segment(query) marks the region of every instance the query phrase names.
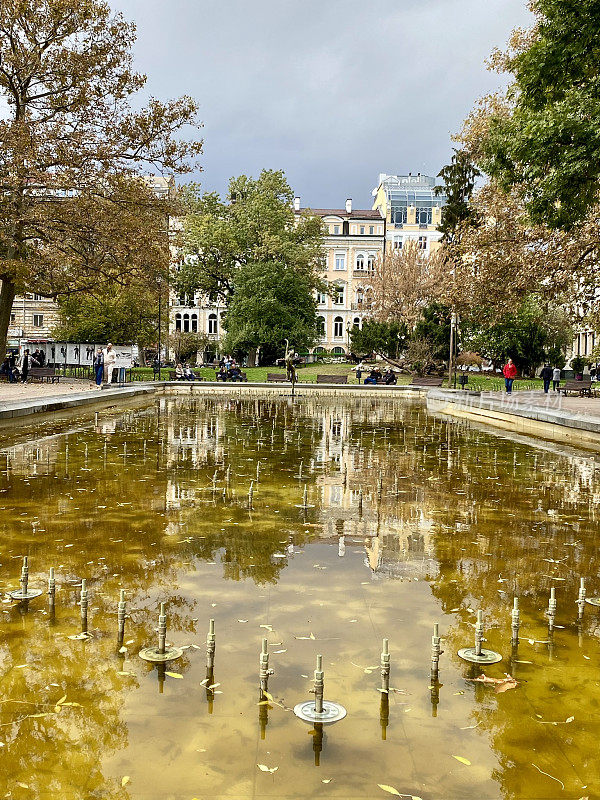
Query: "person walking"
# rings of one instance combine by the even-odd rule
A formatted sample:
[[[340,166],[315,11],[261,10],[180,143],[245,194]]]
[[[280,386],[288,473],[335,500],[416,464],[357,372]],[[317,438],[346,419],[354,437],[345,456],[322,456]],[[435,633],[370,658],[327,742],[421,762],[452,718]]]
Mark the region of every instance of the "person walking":
[[[112,384],[113,375],[113,371],[116,361],[116,354],[113,348],[112,343],[108,343],[106,347],[103,352],[104,367],[106,371],[106,384]]]
[[[553,371],[549,364],[545,364],[541,371],[540,376],[543,380],[544,392],[546,395],[549,391],[550,383],[553,377]]]
[[[361,360],[356,367],[356,373],[357,383],[359,384],[361,383],[361,379],[364,369],[364,365],[362,361]]]
[[[512,394],[512,388],[514,380],[517,374],[517,370],[511,358],[508,358],[507,362],[503,369],[503,373],[505,380],[505,389],[507,394]]]
[[[27,380],[30,367],[30,360],[29,349],[25,349],[19,363],[19,367],[21,376],[21,380],[24,384]]]
[[[558,391],[560,384],[561,373],[561,369],[556,366],[553,370],[552,380],[553,384],[553,390]]]
[[[104,371],[104,357],[102,349],[99,347],[94,358],[93,366],[95,374],[95,382],[97,387],[100,388],[102,383]]]

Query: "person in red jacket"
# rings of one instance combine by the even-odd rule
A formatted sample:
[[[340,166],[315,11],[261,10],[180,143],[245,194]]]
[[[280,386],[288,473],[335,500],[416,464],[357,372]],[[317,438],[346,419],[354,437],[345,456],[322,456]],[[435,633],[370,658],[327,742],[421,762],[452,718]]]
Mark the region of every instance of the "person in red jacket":
[[[508,358],[507,362],[503,369],[503,373],[505,380],[505,386],[507,394],[512,394],[512,389],[513,381],[517,374],[517,370],[511,358]]]

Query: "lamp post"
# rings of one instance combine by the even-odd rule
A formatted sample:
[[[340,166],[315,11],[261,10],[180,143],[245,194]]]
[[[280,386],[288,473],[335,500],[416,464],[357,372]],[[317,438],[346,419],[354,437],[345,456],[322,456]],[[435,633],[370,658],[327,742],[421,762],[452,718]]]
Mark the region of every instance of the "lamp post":
[[[456,376],[455,353],[455,349],[457,334],[458,320],[459,320],[457,312],[452,311],[451,316],[450,339],[449,377],[449,385],[453,386],[453,388],[456,388]]]

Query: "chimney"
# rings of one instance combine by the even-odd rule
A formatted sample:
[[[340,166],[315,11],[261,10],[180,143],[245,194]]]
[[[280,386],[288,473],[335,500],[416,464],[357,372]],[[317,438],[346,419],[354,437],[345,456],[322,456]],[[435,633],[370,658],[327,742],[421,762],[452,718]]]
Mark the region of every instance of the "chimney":
[[[300,197],[295,197],[294,200],[294,211],[298,212],[299,210],[300,212]]]
[[[349,214],[352,212],[352,198],[348,198],[346,201],[345,207],[346,209],[346,213]]]

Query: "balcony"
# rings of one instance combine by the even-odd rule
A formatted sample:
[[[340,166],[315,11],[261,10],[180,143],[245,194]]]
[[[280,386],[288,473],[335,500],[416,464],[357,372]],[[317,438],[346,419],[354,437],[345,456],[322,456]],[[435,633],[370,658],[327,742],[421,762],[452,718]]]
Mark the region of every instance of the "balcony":
[[[372,306],[372,302],[357,302],[351,304],[351,311],[367,311],[371,310]]]
[[[359,278],[368,279],[372,277],[375,271],[364,268],[366,269],[354,269],[352,274],[353,278]]]

